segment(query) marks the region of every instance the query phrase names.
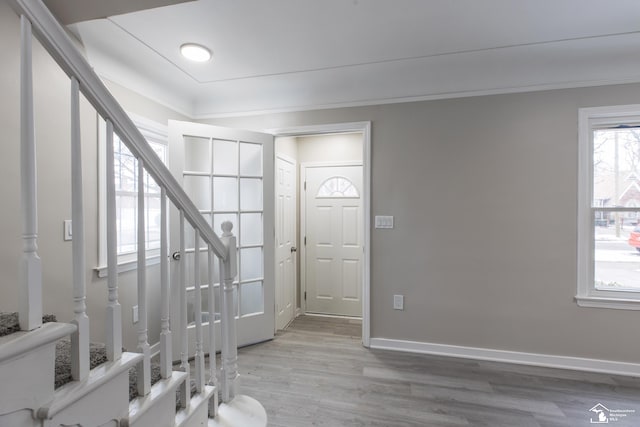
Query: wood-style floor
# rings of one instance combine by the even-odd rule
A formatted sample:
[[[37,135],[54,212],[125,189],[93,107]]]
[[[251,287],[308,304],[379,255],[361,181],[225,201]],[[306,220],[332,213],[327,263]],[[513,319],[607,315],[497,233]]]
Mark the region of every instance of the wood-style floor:
[[[271,427],[339,426],[489,426],[493,427],[592,426],[591,420],[598,420],[597,415],[589,410],[599,403],[610,410],[636,412],[617,412],[618,422],[611,418],[615,413],[611,411],[608,425],[617,427],[640,426],[640,379],[553,369],[367,349],[360,346],[360,321],[331,318],[301,316],[272,341],[239,349],[240,392],[257,399],[266,407]]]

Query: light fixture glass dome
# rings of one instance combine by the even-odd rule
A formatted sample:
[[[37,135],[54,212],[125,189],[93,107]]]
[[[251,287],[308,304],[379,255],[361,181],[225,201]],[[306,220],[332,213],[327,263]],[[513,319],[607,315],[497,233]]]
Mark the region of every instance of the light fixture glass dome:
[[[212,56],[211,51],[207,48],[201,45],[193,43],[185,43],[180,48],[181,54],[186,58],[192,61],[199,62],[206,62],[210,60]]]

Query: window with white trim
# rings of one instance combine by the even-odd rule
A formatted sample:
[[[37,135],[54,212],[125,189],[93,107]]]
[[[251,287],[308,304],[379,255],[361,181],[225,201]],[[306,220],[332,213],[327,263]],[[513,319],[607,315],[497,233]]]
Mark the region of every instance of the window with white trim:
[[[581,306],[640,310],[640,105],[585,108],[579,110],[579,165],[578,254],[578,283],[576,301]]]
[[[137,208],[138,190],[137,182],[138,164],[136,159],[114,132],[114,158],[116,201],[116,221],[118,268],[119,272],[135,269],[137,265]],[[149,265],[159,262],[160,234],[160,188],[150,176],[145,171],[145,233],[146,237],[145,246]],[[100,221],[99,266],[97,270],[100,277],[106,276],[107,255],[106,240],[106,123],[100,119],[99,128],[99,188],[100,194],[99,213]],[[161,124],[130,114],[134,122],[142,134],[163,163],[167,164],[167,128]]]

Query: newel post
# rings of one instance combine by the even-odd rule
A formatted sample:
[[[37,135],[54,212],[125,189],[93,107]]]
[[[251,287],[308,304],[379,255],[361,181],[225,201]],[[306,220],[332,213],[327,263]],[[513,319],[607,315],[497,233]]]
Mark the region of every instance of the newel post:
[[[221,308],[222,362],[221,372],[222,388],[222,400],[226,403],[230,402],[234,397],[237,391],[237,344],[234,301],[233,294],[233,281],[237,274],[237,261],[236,238],[232,233],[233,226],[231,222],[227,221],[222,224],[223,233],[221,237],[222,241],[228,249],[228,255],[226,259],[220,262],[221,288],[221,296],[222,300]]]

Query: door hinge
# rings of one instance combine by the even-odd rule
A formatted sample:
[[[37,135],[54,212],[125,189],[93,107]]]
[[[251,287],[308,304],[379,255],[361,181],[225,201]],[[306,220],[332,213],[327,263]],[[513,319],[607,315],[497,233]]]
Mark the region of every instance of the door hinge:
[[[304,236],[304,243],[305,247],[307,243],[307,238],[308,237]]]
[[[304,299],[306,302],[307,298],[307,293],[305,290],[304,295]]]
[[[305,191],[306,191],[307,186],[307,182],[305,181],[303,186]]]

